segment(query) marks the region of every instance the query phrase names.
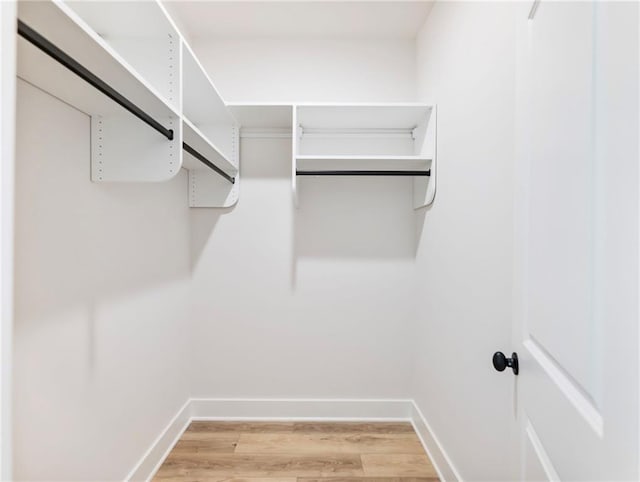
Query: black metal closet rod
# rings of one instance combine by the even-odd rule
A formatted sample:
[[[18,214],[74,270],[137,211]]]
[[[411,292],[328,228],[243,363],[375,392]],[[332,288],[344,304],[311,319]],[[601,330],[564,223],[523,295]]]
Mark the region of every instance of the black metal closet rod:
[[[430,176],[430,170],[422,171],[416,171],[380,170],[324,170],[320,171],[316,170],[297,170],[295,175],[310,176]]]
[[[201,162],[206,165],[217,173],[224,178],[233,184],[235,184],[235,178],[229,175],[207,159],[201,154],[186,143],[183,142],[183,149]]]
[[[174,136],[173,130],[167,129],[161,124],[141,109],[71,57],[37,32],[20,20],[18,20],[18,34],[87,82],[147,124],[167,138],[169,140],[173,140]]]

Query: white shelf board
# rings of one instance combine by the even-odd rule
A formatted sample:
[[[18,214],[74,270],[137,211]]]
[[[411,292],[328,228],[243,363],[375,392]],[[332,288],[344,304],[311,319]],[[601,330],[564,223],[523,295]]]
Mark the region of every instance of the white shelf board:
[[[318,129],[412,129],[419,125],[429,113],[432,107],[424,104],[414,104],[400,103],[396,104],[314,104],[297,105],[297,124],[303,128]]]
[[[293,104],[252,103],[231,103],[227,105],[242,128],[257,129],[292,129],[292,114]]]
[[[161,122],[168,117],[179,117],[178,113],[126,61],[97,34],[70,8],[59,2],[19,2],[18,18],[55,45],[144,111]],[[126,112],[123,108],[23,38],[19,36],[18,47],[18,76],[50,93],[65,102],[90,115],[102,115],[121,114]]]
[[[431,159],[417,156],[364,156],[360,155],[354,156],[329,156],[297,155],[296,160],[297,168],[304,170],[352,170],[356,169],[369,170],[424,170],[428,169],[431,163]]]
[[[160,4],[155,1],[146,0],[130,1],[109,1],[65,0],[65,4],[73,10],[101,36],[107,38],[112,36],[139,37],[147,38],[157,36],[164,36],[168,32],[172,32],[178,39],[178,33],[167,16]]]
[[[234,176],[237,174],[238,170],[231,161],[226,158],[220,149],[213,144],[194,124],[187,119],[183,117],[183,141],[201,154],[211,162],[229,175]],[[196,159],[185,151],[184,154],[182,167],[188,170],[202,170],[211,171],[211,169],[203,163]]]
[[[179,60],[180,38],[179,33],[158,1],[83,1],[65,1],[65,5],[69,7],[115,50],[165,98],[175,107],[179,107]]]
[[[184,40],[182,44],[183,63],[182,67],[183,103],[183,112],[190,120],[197,124],[237,124],[236,119],[228,108],[209,76],[189,45]]]

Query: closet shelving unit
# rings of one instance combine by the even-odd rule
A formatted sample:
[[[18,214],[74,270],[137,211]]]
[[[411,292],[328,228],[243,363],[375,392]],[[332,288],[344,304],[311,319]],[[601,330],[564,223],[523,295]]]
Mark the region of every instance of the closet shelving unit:
[[[195,207],[228,207],[237,201],[239,180],[238,171],[237,126],[235,120],[160,2],[95,2],[50,0],[19,3],[18,76],[91,116],[91,179],[95,182],[144,182],[165,181],[175,176],[181,167],[190,170],[189,205]]]
[[[414,209],[432,205],[436,191],[437,165],[436,138],[437,110],[435,105],[416,103],[377,103],[359,104],[337,103],[314,104],[292,103],[248,102],[228,104],[242,130],[241,137],[287,137],[292,139],[292,193],[297,206],[298,176],[404,176],[413,178]]]
[[[430,205],[434,201],[436,184],[436,106],[404,103],[400,104],[350,104],[296,105],[293,112],[292,169],[294,200],[297,204],[297,176],[405,176],[413,178],[414,204],[415,209]]]
[[[183,109],[183,125],[184,141],[187,146],[191,146],[215,164],[216,168],[208,169],[209,165],[203,162],[187,148],[183,165],[189,169],[189,194],[191,206],[214,206],[229,207],[237,202],[239,194],[239,129],[233,115],[226,105],[203,67],[187,43],[183,41],[182,48]]]

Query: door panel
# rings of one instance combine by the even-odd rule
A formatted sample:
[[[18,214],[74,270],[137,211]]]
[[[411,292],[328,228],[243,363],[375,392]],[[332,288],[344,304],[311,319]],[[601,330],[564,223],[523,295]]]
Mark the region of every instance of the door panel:
[[[531,481],[547,481],[552,482],[559,481],[560,479],[549,457],[547,452],[534,429],[528,418],[525,422],[525,454],[524,459],[526,462],[524,469],[524,480]]]
[[[528,334],[566,371],[577,388],[592,397],[597,383],[593,356],[596,352],[593,307],[598,293],[594,292],[594,267],[597,254],[594,250],[594,233],[598,230],[594,210],[593,88],[593,5],[589,3],[559,3],[540,4],[530,28],[532,73],[531,92],[532,96],[530,182],[540,189],[533,189],[529,198],[530,240],[528,256],[530,300],[526,321]]]
[[[527,480],[638,480],[638,300],[639,244],[638,93],[638,30],[638,3],[556,2],[542,0],[531,12],[524,10],[518,21],[516,179],[516,302],[514,329],[521,367],[515,391],[522,438],[522,479]]]

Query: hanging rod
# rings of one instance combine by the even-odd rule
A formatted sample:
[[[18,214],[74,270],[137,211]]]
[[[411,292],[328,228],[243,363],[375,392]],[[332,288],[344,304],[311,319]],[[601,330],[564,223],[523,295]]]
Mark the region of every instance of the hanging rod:
[[[315,170],[311,171],[303,170],[297,170],[295,175],[308,176],[430,176],[430,170],[422,171],[415,170],[411,171],[385,170],[320,170],[322,171]]]
[[[173,129],[167,129],[160,123],[110,86],[74,59],[30,27],[20,20],[18,20],[18,34],[91,85],[97,89],[157,131],[169,140],[173,140],[174,134]]]
[[[194,157],[201,162],[206,165],[217,173],[224,178],[233,184],[235,184],[235,178],[229,175],[210,161],[205,157],[186,143],[183,142],[183,149]]]

